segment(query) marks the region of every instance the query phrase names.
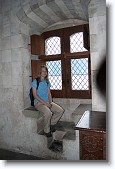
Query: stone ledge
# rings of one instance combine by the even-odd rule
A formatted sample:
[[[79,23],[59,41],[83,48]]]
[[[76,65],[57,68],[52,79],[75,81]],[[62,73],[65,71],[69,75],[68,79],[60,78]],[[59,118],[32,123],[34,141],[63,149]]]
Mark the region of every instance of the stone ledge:
[[[31,107],[33,106],[29,107],[23,110],[22,113],[25,117],[28,117],[38,119],[43,117],[43,114],[41,113],[33,107]]]

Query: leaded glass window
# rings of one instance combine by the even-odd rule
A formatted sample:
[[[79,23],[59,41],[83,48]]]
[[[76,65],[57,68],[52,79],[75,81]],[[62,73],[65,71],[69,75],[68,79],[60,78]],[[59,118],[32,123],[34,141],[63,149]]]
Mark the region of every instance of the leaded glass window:
[[[61,46],[60,37],[51,37],[45,40],[45,54],[47,55],[51,55],[60,54],[61,52]]]
[[[62,73],[61,66],[61,61],[59,60],[55,61],[47,61],[46,64],[48,68],[49,75],[49,79],[51,84],[51,89],[54,90],[62,90],[62,75],[61,71]]]
[[[70,36],[70,53],[79,52],[87,51],[88,50],[84,48],[83,39],[83,32],[80,32],[76,33]]]
[[[89,82],[88,75],[88,58],[83,58],[81,59],[71,59],[71,76],[72,86],[72,90],[89,90],[89,84],[88,80]]]

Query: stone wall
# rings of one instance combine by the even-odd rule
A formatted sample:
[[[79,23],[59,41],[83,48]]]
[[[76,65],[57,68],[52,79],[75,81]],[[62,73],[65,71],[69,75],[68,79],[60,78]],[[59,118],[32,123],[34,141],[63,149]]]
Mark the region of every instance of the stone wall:
[[[29,76],[31,75],[30,62],[30,56],[28,48],[29,38],[29,27],[23,23],[19,21],[15,13],[16,13],[20,5],[20,1],[15,1],[5,0],[0,0],[0,146],[6,148],[11,148],[14,144],[16,138],[14,136],[14,130],[17,131],[16,136],[18,140],[18,132],[20,129],[18,130],[19,125],[21,118],[21,110],[28,106],[30,104],[28,96],[28,91],[30,87],[31,80]]]
[[[72,114],[77,108],[80,104],[92,104],[92,100],[90,99],[74,99],[70,98],[72,99],[67,98],[69,99],[65,98],[55,98],[52,100],[64,108],[65,111],[63,117],[62,115],[61,121],[64,121],[73,122],[72,115]]]
[[[103,59],[106,54],[106,1],[104,0],[98,1],[100,0],[91,0],[89,6],[89,21],[90,35],[90,39],[91,63],[91,69],[92,87],[92,108],[93,110],[106,111],[106,105],[105,100],[100,93],[97,88],[96,83],[96,75],[100,65]],[[103,84],[103,79],[102,82]]]

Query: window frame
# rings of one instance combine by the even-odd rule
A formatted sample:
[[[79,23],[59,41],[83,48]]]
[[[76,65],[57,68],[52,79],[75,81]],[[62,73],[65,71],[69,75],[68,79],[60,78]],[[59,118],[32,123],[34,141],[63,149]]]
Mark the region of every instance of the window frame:
[[[60,29],[46,32],[43,33],[42,36],[44,39],[44,45],[46,39],[56,36],[56,37],[60,37],[61,47],[61,54],[51,55],[40,55],[39,58],[45,61],[52,61],[61,60],[62,76],[62,90],[51,90],[53,98],[70,98],[87,99],[91,99],[91,68],[90,55],[89,38],[88,40],[86,36],[83,40],[85,39],[84,46],[88,41],[87,48],[85,48],[89,51],[78,52],[70,53],[70,36],[78,32],[83,32],[83,37],[89,34],[88,24],[84,24],[86,25],[81,25],[73,27],[65,28]],[[70,59],[85,58],[83,57],[87,57],[88,59],[88,65],[89,83],[89,90],[70,90],[71,86],[71,79],[68,80],[68,77],[71,78],[70,73],[71,67],[70,69],[71,64],[70,63]],[[70,81],[69,83],[67,82]],[[69,67],[69,71],[68,69]],[[45,46],[44,47],[45,49]],[[45,51],[44,52],[45,54]]]
[[[66,81],[66,86],[68,90],[66,90],[66,98],[73,98],[86,99],[90,99],[91,97],[91,76],[90,61],[90,54],[87,52],[88,53],[84,52],[84,54],[80,55],[75,54],[70,56],[69,54],[68,57],[66,55],[66,64],[64,65],[67,65],[68,69],[65,70],[67,70],[66,73],[66,78],[67,76]],[[89,85],[89,90],[72,90],[71,87],[72,86],[71,83],[71,59],[81,59],[84,58],[88,58],[88,69]]]

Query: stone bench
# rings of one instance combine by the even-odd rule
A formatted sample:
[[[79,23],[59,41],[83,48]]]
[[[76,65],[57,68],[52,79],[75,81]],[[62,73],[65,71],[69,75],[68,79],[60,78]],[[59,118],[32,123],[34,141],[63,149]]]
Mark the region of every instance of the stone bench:
[[[38,119],[44,116],[43,115],[42,113],[41,113],[32,106],[30,107],[29,107],[23,110],[22,112],[25,117],[35,118]]]
[[[92,109],[92,105],[90,104],[80,104],[75,110],[72,114],[72,116],[71,116],[74,123],[77,124],[81,117],[85,111],[90,110]]]
[[[37,125],[37,133],[38,133],[43,130],[44,126],[42,125],[44,124],[43,119],[44,115],[33,107],[32,105],[31,107],[29,107],[23,110],[22,113],[25,117],[30,118],[36,119]]]
[[[53,137],[46,138],[43,133],[43,129],[44,125],[43,127],[44,121],[43,123],[44,118],[43,114],[38,111],[33,107],[31,107],[33,106],[29,107],[23,110],[22,113],[27,119],[30,118],[32,119],[33,123],[37,123],[37,130],[38,136],[42,136],[44,141],[45,142],[47,138],[47,148],[52,151],[58,155],[57,153],[59,153],[60,156],[63,152],[63,147],[64,146],[66,150],[68,145],[67,143],[67,147],[65,143],[63,146],[63,141],[64,139],[64,142],[71,141],[71,140],[74,141],[76,140],[76,133],[74,127],[75,127],[75,123],[71,122],[63,121],[59,121],[56,126],[56,131],[57,132],[53,133]],[[55,147],[56,145],[56,149]]]

